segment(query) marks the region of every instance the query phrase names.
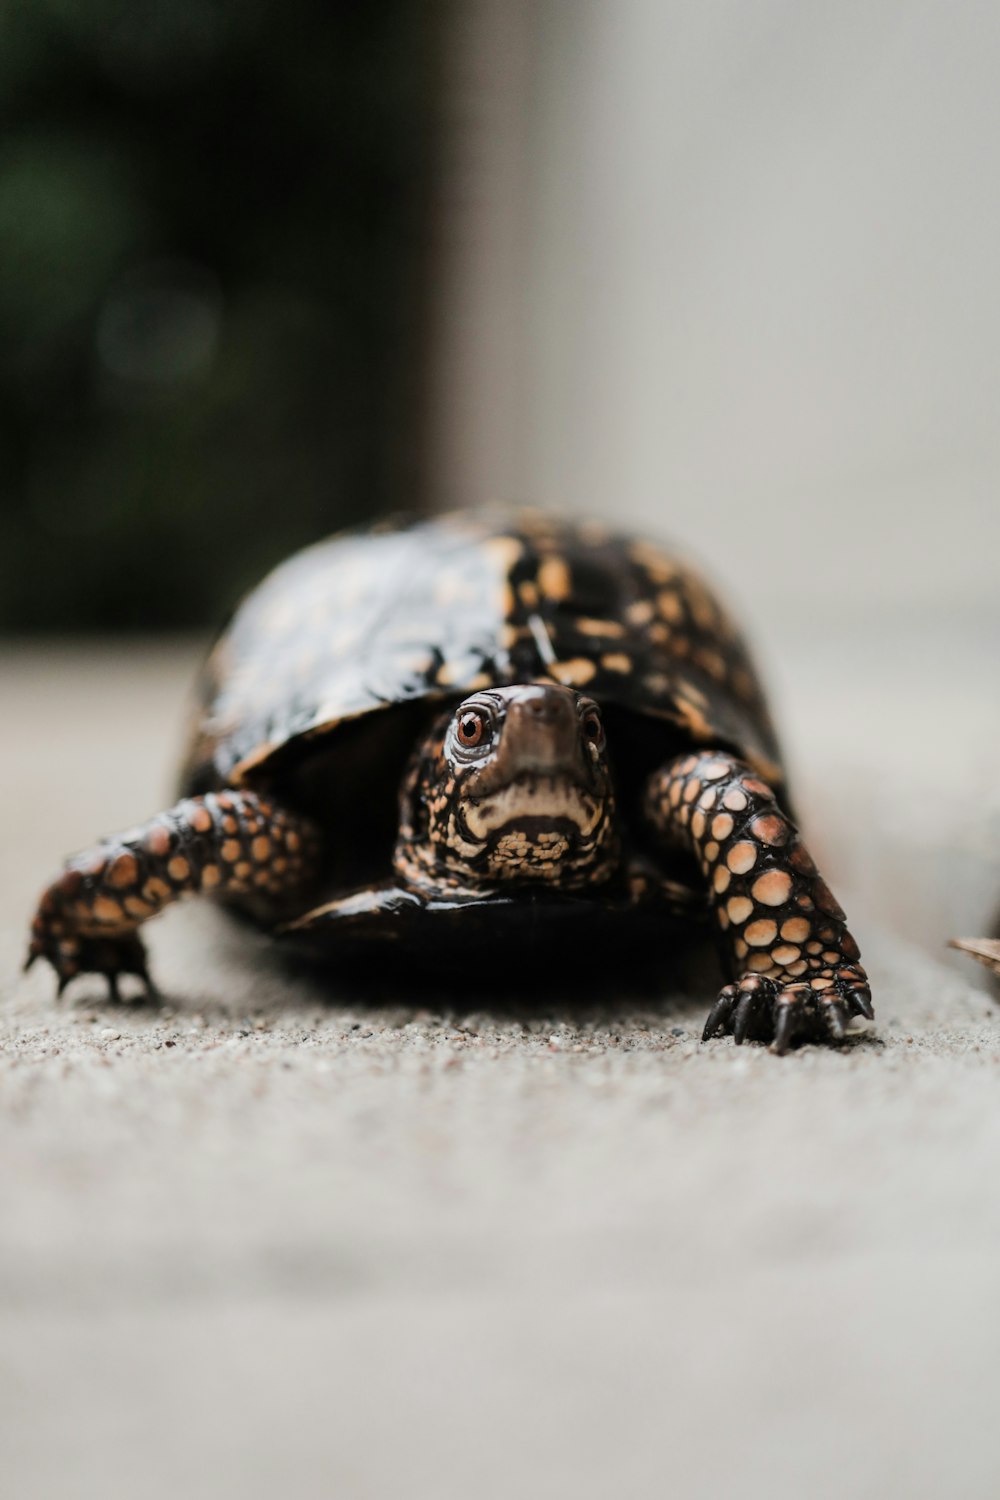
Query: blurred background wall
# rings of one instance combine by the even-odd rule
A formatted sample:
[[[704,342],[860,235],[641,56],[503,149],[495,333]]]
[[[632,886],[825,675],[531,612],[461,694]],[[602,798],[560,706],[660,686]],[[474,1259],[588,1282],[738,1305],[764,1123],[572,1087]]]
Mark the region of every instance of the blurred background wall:
[[[518,499],[618,515],[687,538],[776,632],[790,610],[997,612],[1000,284],[997,274],[1000,10],[976,3],[746,0],[380,0],[355,6],[295,0],[11,0],[0,12],[0,626],[27,628],[158,626],[210,623],[270,561],[318,533],[390,508]]]
[[[787,0],[477,0],[454,73],[467,116],[463,182],[478,166],[478,190],[451,253],[439,388],[436,485],[447,503],[511,495],[654,522],[685,538],[755,597],[756,609],[776,625],[792,608],[986,610],[995,626],[1000,547],[1000,281],[996,265],[1000,220],[1000,9],[957,0],[809,3]]]
[[[0,9],[0,628],[156,628],[212,622],[280,554],[335,527],[419,496],[431,155],[438,94],[439,7],[416,0],[370,0],[358,5],[292,0],[8,0]]]

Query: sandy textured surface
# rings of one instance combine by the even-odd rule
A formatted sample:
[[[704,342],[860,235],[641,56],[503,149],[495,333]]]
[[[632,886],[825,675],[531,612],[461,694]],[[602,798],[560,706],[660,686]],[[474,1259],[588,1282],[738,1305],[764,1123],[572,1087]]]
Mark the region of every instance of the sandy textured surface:
[[[935,801],[945,729],[914,735],[924,709],[908,651],[853,702],[878,733],[834,742],[818,714],[822,694],[837,690],[835,660],[793,655],[782,683],[805,804],[868,958],[879,1014],[878,1034],[838,1053],[809,1048],[788,1058],[696,1040],[708,997],[651,995],[641,1003],[505,1005],[363,1004],[278,968],[270,950],[197,907],[170,912],[150,935],[166,1006],[112,1005],[82,982],[60,1006],[47,973],[15,978],[32,896],[64,852],[145,815],[165,796],[192,650],[136,647],[99,651],[7,648],[2,677],[5,834],[0,853],[0,1461],[4,1494],[18,1497],[414,1496],[435,1500],[662,1495],[994,1497],[1000,1489],[1000,1016],[978,971],[939,956],[939,936],[984,914],[996,805],[984,823],[960,777]],[[981,662],[958,655],[944,687],[961,713],[972,779],[999,727],[972,690]],[[933,856],[947,813],[949,854]]]

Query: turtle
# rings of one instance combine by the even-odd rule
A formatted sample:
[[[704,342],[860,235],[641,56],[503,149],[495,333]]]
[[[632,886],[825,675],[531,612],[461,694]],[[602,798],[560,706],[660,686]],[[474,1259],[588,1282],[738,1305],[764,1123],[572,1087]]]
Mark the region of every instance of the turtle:
[[[518,940],[586,958],[599,942],[612,946],[626,972],[640,927],[668,963],[678,928],[706,923],[716,936],[725,978],[702,1033],[770,1043],[779,1053],[802,1041],[838,1042],[873,1016],[869,984],[843,911],[813,862],[793,818],[779,745],[756,667],[741,632],[697,568],[672,548],[598,523],[518,510],[404,518],[322,540],[281,563],[242,601],[202,669],[174,807],[70,859],[39,899],[27,961],[48,960],[62,990],[75,975],[101,973],[115,996],[124,973],[149,981],[140,925],[188,892],[212,895],[277,935],[302,940],[335,964],[337,953],[436,951],[445,963],[466,944],[484,972],[518,962]]]

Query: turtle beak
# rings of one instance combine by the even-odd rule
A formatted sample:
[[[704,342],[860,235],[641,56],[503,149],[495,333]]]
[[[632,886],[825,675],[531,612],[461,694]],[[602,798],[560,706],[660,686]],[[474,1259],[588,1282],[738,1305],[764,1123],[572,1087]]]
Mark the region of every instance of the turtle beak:
[[[567,776],[584,784],[589,781],[588,770],[582,754],[579,721],[575,702],[568,691],[541,687],[527,687],[509,703],[503,734],[500,755],[505,776],[513,779],[532,772],[550,776]]]

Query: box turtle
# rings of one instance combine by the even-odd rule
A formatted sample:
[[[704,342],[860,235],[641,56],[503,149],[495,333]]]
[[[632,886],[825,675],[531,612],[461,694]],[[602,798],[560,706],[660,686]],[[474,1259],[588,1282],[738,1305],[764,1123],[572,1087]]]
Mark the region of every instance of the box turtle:
[[[586,954],[611,941],[626,972],[640,930],[670,959],[678,924],[707,919],[716,935],[728,977],[703,1032],[771,1042],[778,1052],[801,1040],[840,1040],[857,1016],[872,1017],[869,987],[842,910],[817,870],[791,818],[778,746],[753,663],[736,626],[697,572],[662,547],[590,524],[535,514],[469,514],[399,523],[321,541],[277,567],[243,602],[206,662],[176,806],[72,859],[43,894],[34,919],[28,963],[44,956],[57,972],[60,989],[81,973],[147,977],[139,926],[185,893],[208,892],[273,930],[332,952],[436,951],[447,961],[467,943],[486,972],[521,940]]]

